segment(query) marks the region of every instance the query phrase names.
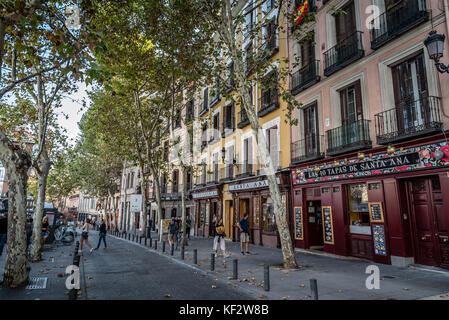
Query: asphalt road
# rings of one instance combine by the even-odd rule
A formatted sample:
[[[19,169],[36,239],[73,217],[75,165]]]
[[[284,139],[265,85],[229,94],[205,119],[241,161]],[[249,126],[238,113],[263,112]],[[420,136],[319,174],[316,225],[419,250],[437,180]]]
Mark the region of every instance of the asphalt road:
[[[83,257],[84,261],[80,265],[82,295],[77,299],[82,300],[209,300],[242,300],[253,299],[258,296],[245,289],[237,288],[202,271],[189,267],[162,255],[150,251],[146,248],[122,239],[115,238],[107,235],[108,248],[103,250],[103,243],[99,250],[89,254],[89,250],[85,248]],[[43,262],[31,264],[31,276],[48,278],[46,289],[12,289],[0,288],[0,299],[39,300],[57,299],[64,300],[68,299],[65,283],[66,278],[60,275],[71,262],[73,257],[69,254],[74,251],[74,247],[50,245],[45,249]],[[97,243],[98,235],[93,231],[89,238],[94,248]],[[4,261],[0,261],[0,265],[3,267]]]

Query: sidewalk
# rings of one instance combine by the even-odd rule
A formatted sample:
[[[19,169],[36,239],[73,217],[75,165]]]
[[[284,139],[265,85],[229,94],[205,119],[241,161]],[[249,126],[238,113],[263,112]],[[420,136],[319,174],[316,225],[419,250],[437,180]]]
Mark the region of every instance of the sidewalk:
[[[251,255],[241,255],[239,244],[226,240],[226,251],[232,255],[225,259],[220,255],[216,260],[215,271],[210,271],[210,264],[213,242],[213,238],[192,238],[185,250],[185,263],[193,266],[193,250],[198,249],[198,268],[212,277],[225,281],[227,285],[246,289],[255,292],[260,299],[311,300],[310,279],[317,279],[319,299],[356,300],[398,299],[405,300],[428,298],[436,296],[449,298],[449,271],[442,269],[423,266],[411,266],[404,268],[381,264],[355,258],[313,254],[304,252],[296,252],[296,258],[299,266],[298,270],[290,271],[282,270],[278,267],[282,262],[282,254],[280,249],[274,249],[258,246],[250,245]],[[368,276],[365,272],[368,265],[377,265],[380,270],[380,289],[370,290],[366,288],[365,282]],[[270,292],[265,292],[263,286],[263,267],[266,263],[270,265]],[[238,259],[238,274],[239,280],[231,280],[233,264],[233,259]],[[170,256],[170,249],[167,242],[165,255],[172,259],[181,260],[180,249],[176,250],[173,257]],[[158,252],[162,253],[162,244],[158,242]],[[158,239],[154,233],[152,239]]]

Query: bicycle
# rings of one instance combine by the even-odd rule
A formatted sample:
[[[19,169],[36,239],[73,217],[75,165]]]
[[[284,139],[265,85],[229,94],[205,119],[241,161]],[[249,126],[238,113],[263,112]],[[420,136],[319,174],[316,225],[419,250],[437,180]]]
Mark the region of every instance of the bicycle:
[[[75,238],[75,233],[74,229],[70,226],[66,225],[60,225],[55,229],[54,234],[54,240],[60,243],[62,242],[65,245],[70,245],[74,242]]]

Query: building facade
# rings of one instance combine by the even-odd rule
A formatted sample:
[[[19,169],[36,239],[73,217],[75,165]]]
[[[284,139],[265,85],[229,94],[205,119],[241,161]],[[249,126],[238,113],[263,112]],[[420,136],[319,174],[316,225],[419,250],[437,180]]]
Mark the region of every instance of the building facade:
[[[360,257],[387,264],[404,265],[415,263],[449,268],[449,146],[446,136],[449,124],[449,74],[439,74],[423,43],[432,29],[448,38],[447,1],[429,0],[391,1],[385,0],[333,0],[313,3],[309,8],[317,13],[315,21],[301,27],[302,35],[290,39],[289,56],[293,73],[289,89],[302,106],[295,114],[299,124],[291,128],[291,172],[292,204],[291,224],[296,248],[317,249],[341,255]],[[448,44],[446,40],[442,62],[447,64],[449,60]],[[374,4],[380,11],[380,16],[373,16],[367,8]]]

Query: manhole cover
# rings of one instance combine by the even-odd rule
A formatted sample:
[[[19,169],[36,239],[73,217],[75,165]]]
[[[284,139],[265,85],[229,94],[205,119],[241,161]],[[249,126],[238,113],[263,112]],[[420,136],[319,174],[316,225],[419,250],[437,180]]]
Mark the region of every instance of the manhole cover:
[[[46,289],[47,283],[47,277],[30,277],[30,282],[26,289]]]

